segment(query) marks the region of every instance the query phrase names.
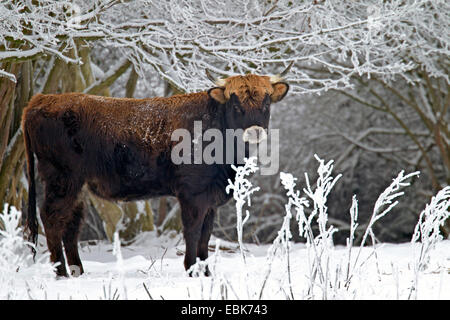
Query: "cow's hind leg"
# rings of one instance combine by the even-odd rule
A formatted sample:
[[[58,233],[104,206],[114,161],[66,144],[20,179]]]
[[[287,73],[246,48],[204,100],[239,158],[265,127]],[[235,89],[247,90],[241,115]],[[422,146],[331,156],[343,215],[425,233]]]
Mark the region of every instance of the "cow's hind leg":
[[[44,226],[51,262],[60,264],[56,268],[56,272],[58,276],[67,276],[65,261],[62,249],[62,238],[67,225],[72,219],[73,209],[82,186],[78,179],[73,179],[68,175],[60,172],[49,166],[44,166],[41,161],[40,165],[43,173],[43,179],[45,183],[45,196],[40,215]]]
[[[215,208],[210,208],[207,213],[204,219],[202,227],[201,234],[197,249],[197,255],[202,261],[208,259],[208,245],[211,235],[213,228],[214,221],[216,210]],[[206,266],[205,275],[209,277],[210,273],[208,266]]]
[[[51,194],[47,192],[41,212],[41,219],[44,226],[47,243],[48,248],[50,252],[50,259],[52,263],[60,263],[56,268],[56,274],[59,276],[67,276],[65,261],[62,248],[62,238],[65,227],[70,218],[73,202],[68,201],[64,198],[58,197],[54,198]]]
[[[78,276],[84,273],[83,267],[79,256],[78,247],[78,240],[79,234],[84,217],[84,206],[83,202],[79,202],[73,209],[71,219],[67,223],[64,230],[63,235],[63,239],[64,247],[68,263],[71,276]]]

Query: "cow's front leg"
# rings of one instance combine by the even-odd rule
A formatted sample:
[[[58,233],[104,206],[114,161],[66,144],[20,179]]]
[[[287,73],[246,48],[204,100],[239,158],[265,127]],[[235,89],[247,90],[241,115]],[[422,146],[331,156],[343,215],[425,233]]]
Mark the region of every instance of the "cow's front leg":
[[[188,270],[196,263],[198,243],[201,237],[203,223],[208,209],[203,206],[199,205],[194,201],[188,201],[181,199],[179,199],[182,212],[181,213],[182,217],[183,229],[184,239],[185,237],[186,249],[184,263],[185,268],[189,273],[190,276],[192,276],[192,270]]]
[[[213,229],[214,221],[216,210],[215,208],[210,208],[207,213],[204,219],[201,231],[201,235],[199,241],[197,251],[197,256],[203,261],[208,258],[208,245],[211,235]],[[208,266],[206,266],[205,275],[210,276],[211,274],[209,270]]]

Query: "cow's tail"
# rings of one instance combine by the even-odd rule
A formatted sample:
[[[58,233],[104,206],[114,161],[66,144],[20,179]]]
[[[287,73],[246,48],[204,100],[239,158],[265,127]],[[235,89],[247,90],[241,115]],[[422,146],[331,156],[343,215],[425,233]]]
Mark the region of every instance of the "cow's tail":
[[[27,216],[26,227],[29,233],[28,237],[28,241],[35,245],[31,247],[33,255],[34,260],[36,253],[37,240],[38,234],[38,226],[36,210],[36,190],[35,183],[34,160],[34,155],[33,151],[31,147],[31,142],[29,134],[27,129],[25,125],[23,126],[27,163],[28,189],[28,209]]]

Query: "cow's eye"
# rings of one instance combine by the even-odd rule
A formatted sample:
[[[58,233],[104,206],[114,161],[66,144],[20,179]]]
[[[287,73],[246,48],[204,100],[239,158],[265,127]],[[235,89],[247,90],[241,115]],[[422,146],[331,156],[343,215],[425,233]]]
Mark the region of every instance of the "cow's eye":
[[[245,112],[241,106],[237,104],[234,104],[233,107],[235,111],[239,114],[244,114]]]

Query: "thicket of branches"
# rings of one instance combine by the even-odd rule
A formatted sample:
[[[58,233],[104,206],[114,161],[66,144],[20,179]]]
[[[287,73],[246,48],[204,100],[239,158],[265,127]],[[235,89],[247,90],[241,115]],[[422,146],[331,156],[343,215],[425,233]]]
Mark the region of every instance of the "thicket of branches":
[[[291,86],[290,100],[273,112],[272,127],[282,128],[281,165],[293,173],[311,168],[312,153],[334,159],[344,173],[343,196],[330,200],[345,211],[355,190],[345,192],[346,188],[358,188],[358,184],[371,183],[376,194],[385,187],[385,183],[399,167],[421,171],[420,185],[415,192],[428,198],[450,183],[449,80],[449,38],[450,4],[445,1],[420,0],[392,1],[298,1],[278,0],[256,1],[245,0],[225,1],[207,0],[193,1],[99,0],[91,1],[14,0],[0,3],[0,208],[4,202],[22,208],[26,194],[26,182],[23,175],[24,150],[20,121],[22,111],[32,94],[76,91],[101,95],[148,96],[207,89],[212,85],[205,75],[206,68],[221,77],[249,72],[258,73],[275,73],[294,61],[287,79]],[[111,204],[86,193],[90,215],[91,237],[111,236],[118,225],[123,229],[122,236],[131,239],[138,231],[153,229],[151,203]],[[277,178],[273,177],[264,182],[267,186],[262,197],[254,203],[260,207],[262,219],[254,222],[255,228],[261,228],[261,233],[252,232],[263,241],[271,240],[270,226],[280,226],[282,218],[269,208],[284,203]],[[169,219],[177,210],[169,210],[163,198],[158,208],[159,224],[177,224]],[[412,195],[411,212],[419,213],[418,203]],[[442,228],[448,236],[449,226]],[[107,223],[104,231],[101,220]]]

